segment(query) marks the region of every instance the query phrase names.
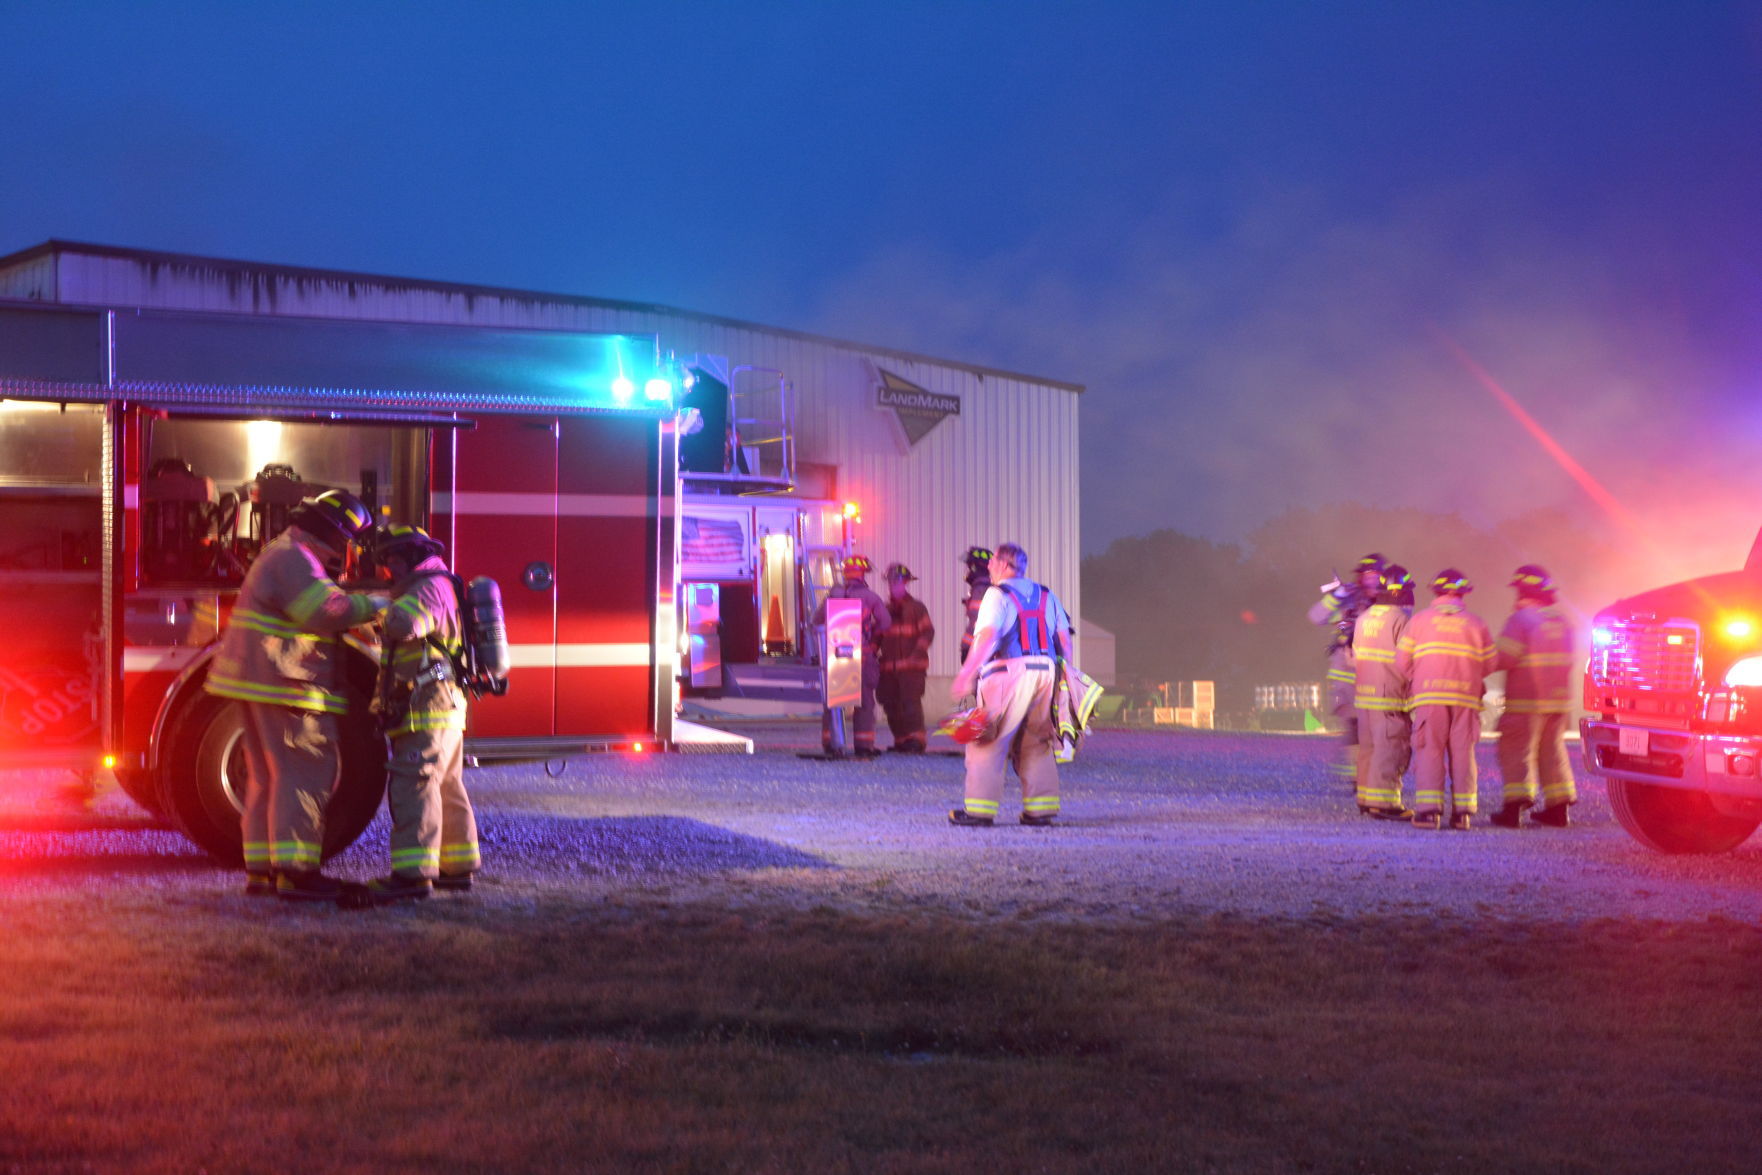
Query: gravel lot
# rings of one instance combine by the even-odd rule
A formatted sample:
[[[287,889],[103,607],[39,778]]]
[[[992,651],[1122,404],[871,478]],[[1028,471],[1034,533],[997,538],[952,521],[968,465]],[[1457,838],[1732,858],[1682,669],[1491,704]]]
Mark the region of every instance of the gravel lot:
[[[1570,830],[1427,832],[1361,818],[1325,774],[1332,741],[1318,737],[1103,730],[1065,772],[1065,817],[1051,830],[1018,826],[1010,799],[995,829],[956,829],[943,816],[960,797],[961,762],[945,754],[830,763],[798,757],[817,745],[817,727],[799,722],[731,725],[756,740],[756,755],[595,756],[561,763],[489,767],[467,773],[482,821],[487,865],[478,891],[463,901],[529,903],[572,893],[618,907],[701,902],[751,909],[773,906],[1128,923],[1193,913],[1331,920],[1373,913],[1536,921],[1630,917],[1682,922],[1715,916],[1762,923],[1762,834],[1730,855],[1667,858],[1638,846],[1614,823],[1599,782],[1580,771],[1582,799]],[[0,772],[0,871],[11,885],[54,889],[107,881],[171,890],[190,900],[236,900],[236,879],[114,792],[83,808],[66,801],[52,772]],[[360,879],[384,870],[384,820],[332,864],[335,873]],[[1490,743],[1482,746],[1482,812],[1498,806]]]

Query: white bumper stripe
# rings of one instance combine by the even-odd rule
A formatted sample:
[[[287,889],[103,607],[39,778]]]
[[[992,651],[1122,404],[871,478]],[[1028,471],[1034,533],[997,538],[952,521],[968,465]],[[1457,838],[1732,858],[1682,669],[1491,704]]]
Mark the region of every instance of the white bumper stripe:
[[[633,667],[648,667],[651,663],[651,646],[641,643],[609,644],[566,644],[554,646],[531,644],[511,645],[510,650],[510,664],[515,668]]]
[[[167,646],[163,647],[126,647],[123,653],[123,668],[125,673],[180,672],[201,655],[203,649],[183,646]]]

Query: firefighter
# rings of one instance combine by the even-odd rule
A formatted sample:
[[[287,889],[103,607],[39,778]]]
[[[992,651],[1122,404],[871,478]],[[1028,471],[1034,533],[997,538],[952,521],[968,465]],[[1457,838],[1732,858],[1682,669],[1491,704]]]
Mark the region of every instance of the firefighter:
[[[868,558],[854,554],[842,560],[842,584],[832,588],[816,607],[811,623],[822,629],[826,621],[826,598],[859,599],[862,603],[863,648],[861,697],[853,722],[853,743],[856,756],[867,758],[878,754],[875,744],[875,698],[879,681],[882,641],[891,626],[891,616],[885,602],[868,586],[866,577],[872,566]],[[824,708],[822,719],[823,750],[829,755],[838,752],[833,736],[832,709]]]
[[[1515,609],[1498,636],[1495,668],[1507,671],[1504,711],[1499,722],[1498,758],[1503,782],[1503,807],[1490,819],[1500,827],[1517,828],[1523,809],[1535,806],[1539,784],[1542,806],[1532,813],[1531,822],[1561,829],[1569,824],[1568,807],[1577,800],[1576,784],[1565,747],[1565,730],[1573,705],[1574,640],[1571,623],[1557,605],[1555,583],[1545,569],[1533,563],[1518,567],[1510,584],[1516,591]]]
[[[1372,605],[1381,586],[1385,560],[1381,554],[1371,552],[1358,561],[1351,582],[1342,582],[1338,577],[1322,587],[1323,596],[1307,613],[1312,623],[1329,626],[1333,634],[1328,649],[1327,691],[1329,710],[1341,727],[1341,744],[1331,770],[1338,782],[1360,796],[1364,790],[1369,757],[1369,740],[1361,741],[1355,701],[1355,673],[1352,638],[1358,617]]]
[[[351,545],[369,531],[372,518],[364,505],[347,491],[327,490],[296,505],[283,532],[264,548],[246,574],[205,683],[207,692],[243,703],[247,777],[241,825],[247,894],[305,901],[334,901],[344,892],[344,884],[321,873],[324,813],[340,776],[339,719],[349,704],[339,685],[338,637],[349,629],[368,622],[390,603],[386,594],[344,592],[335,581]]]
[[[979,610],[983,598],[992,581],[989,568],[993,553],[987,548],[975,545],[968,548],[962,557],[966,568],[965,577],[967,594],[963,602],[965,618],[965,627],[961,642],[961,659],[964,663],[972,647]]]
[[[1397,676],[1406,683],[1411,714],[1415,791],[1414,826],[1426,829],[1440,829],[1447,811],[1450,829],[1468,831],[1478,803],[1476,758],[1484,682],[1494,663],[1493,641],[1486,622],[1464,607],[1464,597],[1473,589],[1465,574],[1454,568],[1445,568],[1432,580],[1433,604],[1413,615],[1397,644]]]
[[[910,594],[907,586],[917,578],[904,564],[893,563],[887,569],[889,627],[882,640],[877,698],[887,718],[893,740],[892,751],[907,753],[924,753],[927,743],[923,704],[929,660],[929,650],[936,634],[926,605]]]
[[[973,647],[953,681],[950,694],[958,702],[976,691],[980,707],[991,717],[986,732],[966,743],[964,805],[948,812],[949,823],[961,827],[991,827],[996,820],[1009,763],[1014,765],[1023,794],[1020,824],[1037,827],[1051,826],[1061,811],[1058,763],[1059,734],[1054,708],[1058,658],[1069,659],[1071,623],[1063,605],[1049,588],[1027,579],[1028,554],[1014,542],[999,545],[990,563],[992,587],[986,592]]]
[[[1352,639],[1355,699],[1361,744],[1369,750],[1364,784],[1356,794],[1360,812],[1378,819],[1407,820],[1413,815],[1402,802],[1403,778],[1411,757],[1411,722],[1407,709],[1407,690],[1397,670],[1397,647],[1409,621],[1413,603],[1412,580],[1405,568],[1392,563],[1382,571],[1382,587],[1371,606],[1358,617]]]
[[[463,651],[464,632],[459,595],[444,559],[445,546],[415,525],[387,525],[374,532],[374,557],[392,578],[394,599],[385,615],[381,670],[376,706],[391,747],[387,792],[392,821],[390,836],[391,874],[368,883],[365,897],[370,905],[428,898],[432,889],[467,890],[481,859],[474,812],[463,783],[463,750],[467,697],[454,668]]]

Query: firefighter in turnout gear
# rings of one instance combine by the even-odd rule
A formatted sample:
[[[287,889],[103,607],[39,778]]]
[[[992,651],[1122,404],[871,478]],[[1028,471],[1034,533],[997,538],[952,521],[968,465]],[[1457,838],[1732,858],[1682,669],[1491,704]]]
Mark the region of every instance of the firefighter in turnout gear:
[[[1577,801],[1577,791],[1563,737],[1574,705],[1574,642],[1572,624],[1556,603],[1555,584],[1543,567],[1529,563],[1518,568],[1510,584],[1516,591],[1516,607],[1498,637],[1495,668],[1507,671],[1504,712],[1499,722],[1498,758],[1503,782],[1503,807],[1491,820],[1502,827],[1517,828],[1523,809],[1535,806],[1539,787],[1542,805],[1531,816],[1532,821],[1545,826],[1567,827],[1569,805]]]
[[[857,599],[862,601],[863,658],[861,699],[852,722],[853,750],[858,757],[872,757],[878,754],[875,737],[875,713],[876,691],[880,679],[882,641],[893,623],[888,608],[879,595],[868,586],[866,578],[872,566],[866,557],[855,555],[845,558],[842,565],[843,583],[831,589],[815,608],[811,623],[822,630],[826,622],[825,598]],[[823,750],[829,755],[835,751],[831,709],[824,709],[822,719]]]
[[[1486,622],[1464,607],[1463,599],[1473,586],[1456,568],[1445,568],[1433,581],[1434,604],[1412,616],[1397,644],[1397,676],[1406,682],[1411,715],[1415,792],[1414,826],[1427,829],[1439,829],[1446,818],[1451,829],[1467,831],[1478,804],[1476,754],[1480,733],[1484,681],[1494,664],[1493,641]]]
[[[963,807],[949,811],[949,822],[958,826],[992,826],[999,808],[1008,764],[1013,763],[1022,788],[1023,804],[1019,822],[1032,826],[1050,826],[1061,811],[1057,754],[1060,744],[1054,707],[1058,660],[1071,658],[1070,619],[1053,591],[1026,578],[1029,557],[1016,543],[999,545],[990,563],[992,585],[983,599],[973,647],[952,683],[951,693],[957,703],[976,690],[980,707],[991,716],[988,730],[965,745],[966,776]]]
[[[1397,647],[1410,618],[1413,600],[1411,575],[1401,565],[1391,564],[1383,570],[1383,587],[1372,605],[1358,617],[1352,640],[1355,672],[1355,696],[1360,740],[1370,750],[1365,783],[1356,796],[1360,812],[1380,819],[1410,819],[1411,813],[1402,802],[1403,779],[1411,756],[1411,720],[1407,712],[1407,690],[1397,668]]]
[[[972,647],[977,620],[982,600],[992,581],[989,567],[994,553],[986,547],[970,546],[962,557],[966,569],[965,576],[967,594],[963,602],[965,627],[960,646],[960,660],[964,663]]]
[[[1322,587],[1323,596],[1307,613],[1311,622],[1331,628],[1326,679],[1328,707],[1341,729],[1340,750],[1331,768],[1338,782],[1360,796],[1364,790],[1369,759],[1369,740],[1361,740],[1355,700],[1355,673],[1353,637],[1357,619],[1372,605],[1381,586],[1385,562],[1382,555],[1372,552],[1359,560],[1350,583],[1336,579]]]
[[[303,500],[290,515],[287,527],[262,550],[246,574],[205,683],[206,692],[243,703],[246,784],[241,825],[248,894],[312,901],[333,901],[343,894],[344,884],[321,873],[325,809],[340,777],[339,721],[349,704],[340,687],[339,637],[348,630],[368,622],[389,604],[387,595],[344,592],[332,578],[341,571],[350,544],[368,532],[372,518],[360,500],[342,490],[330,490]]]
[[[443,544],[415,525],[388,525],[375,532],[373,548],[377,561],[392,576],[394,598],[384,618],[384,645],[376,706],[390,745],[387,796],[391,817],[391,875],[369,882],[365,896],[369,905],[427,898],[432,888],[468,890],[481,859],[474,812],[463,782],[463,750],[467,696],[453,669],[465,641],[459,595],[445,562]]]
[[[904,753],[923,753],[927,745],[923,700],[929,663],[929,650],[936,634],[926,606],[909,593],[908,586],[916,578],[904,564],[890,564],[885,574],[889,595],[887,606],[891,623],[882,639],[877,697],[886,715],[893,741],[891,750]]]

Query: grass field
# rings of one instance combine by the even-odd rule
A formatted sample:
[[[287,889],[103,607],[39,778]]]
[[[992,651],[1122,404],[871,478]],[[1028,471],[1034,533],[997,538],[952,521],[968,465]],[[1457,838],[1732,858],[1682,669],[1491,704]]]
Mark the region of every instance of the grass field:
[[[0,1171],[1346,1171],[1753,1172],[1762,1163],[1762,931],[1734,923],[1539,925],[1373,918],[1344,921],[1192,917],[1132,928],[797,910],[769,914],[644,897],[590,903],[553,891],[504,900],[492,891],[369,915],[293,908],[228,894],[197,895],[11,886],[0,871]]]

